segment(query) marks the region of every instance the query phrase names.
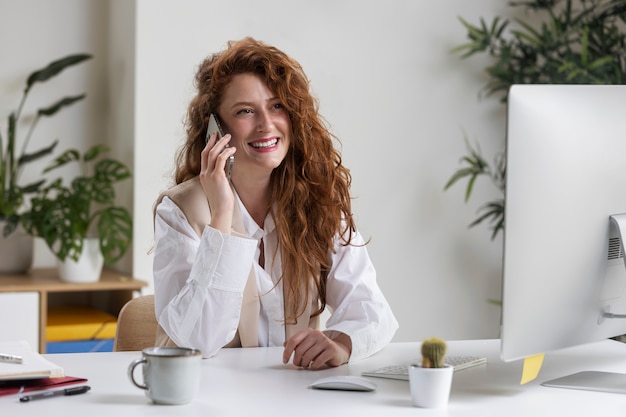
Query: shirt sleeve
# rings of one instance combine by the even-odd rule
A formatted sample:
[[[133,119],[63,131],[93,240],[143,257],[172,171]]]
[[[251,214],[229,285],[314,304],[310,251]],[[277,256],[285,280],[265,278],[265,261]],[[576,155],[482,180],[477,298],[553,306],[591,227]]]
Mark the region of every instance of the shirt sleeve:
[[[327,305],[330,310],[331,314],[326,324],[326,333],[331,334],[336,331],[344,333],[351,338],[352,346],[350,361],[361,359],[370,356],[385,347],[392,339],[398,328],[398,323],[388,303],[376,281],[376,272],[372,263],[361,235],[357,231],[350,245],[343,245],[340,239],[336,245],[336,251],[332,256],[332,266],[327,279]]]
[[[212,356],[235,336],[239,321],[244,288],[250,272],[257,241],[238,235],[226,235],[206,225],[201,237],[196,234],[178,206],[166,196],[157,207],[155,213],[155,238],[153,268],[155,292],[155,307],[158,322],[168,335],[177,345],[199,349],[204,357]]]

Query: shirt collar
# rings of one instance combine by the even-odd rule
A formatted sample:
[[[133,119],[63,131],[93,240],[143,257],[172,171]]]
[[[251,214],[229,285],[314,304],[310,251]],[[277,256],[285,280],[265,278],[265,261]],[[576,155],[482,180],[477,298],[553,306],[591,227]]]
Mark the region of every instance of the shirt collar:
[[[246,234],[250,237],[258,240],[262,238],[265,234],[273,232],[275,229],[275,224],[273,218],[269,212],[264,221],[264,229],[261,228],[253,219],[244,205],[236,191],[234,191],[237,203],[239,206],[241,212],[243,224]]]

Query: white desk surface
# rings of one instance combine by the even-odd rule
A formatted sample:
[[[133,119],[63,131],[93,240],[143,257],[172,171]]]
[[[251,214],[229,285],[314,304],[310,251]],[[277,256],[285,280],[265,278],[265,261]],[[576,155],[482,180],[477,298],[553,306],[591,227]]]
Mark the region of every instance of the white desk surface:
[[[334,374],[360,375],[362,371],[393,364],[409,363],[419,358],[418,343],[394,343],[373,357],[337,368],[320,371],[309,371],[281,364],[281,348],[224,349],[214,358],[203,360],[203,377],[200,392],[192,403],[179,406],[153,405],[141,390],[131,385],[127,375],[127,366],[141,352],[57,354],[45,355],[52,361],[64,367],[66,375],[88,378],[91,391],[83,395],[50,398],[21,404],[18,395],[0,397],[0,408],[3,416],[85,416],[89,417],[190,416],[216,417],[221,416],[334,416],[353,417],[378,416],[494,416],[498,417],[579,416],[626,416],[626,395],[543,387],[540,382],[582,370],[599,370],[626,373],[626,344],[608,340],[547,355],[538,379],[523,386],[519,385],[522,362],[505,363],[499,360],[499,340],[449,341],[449,355],[485,355],[489,363],[455,373],[449,404],[447,410],[429,410],[416,408],[411,405],[408,382],[404,381],[370,378],[379,386],[375,392],[314,391],[307,386],[318,378]]]

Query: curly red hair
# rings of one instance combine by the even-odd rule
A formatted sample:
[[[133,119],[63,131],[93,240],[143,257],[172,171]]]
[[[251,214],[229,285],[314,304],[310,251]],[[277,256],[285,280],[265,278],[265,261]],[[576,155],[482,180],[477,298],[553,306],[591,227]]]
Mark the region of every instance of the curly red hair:
[[[219,107],[225,90],[235,74],[252,73],[261,77],[273,93],[279,98],[289,115],[292,127],[292,140],[285,160],[271,174],[271,214],[275,221],[283,266],[283,282],[286,321],[293,322],[302,313],[307,301],[313,295],[319,309],[314,314],[320,314],[326,306],[326,276],[331,266],[329,256],[333,250],[336,237],[340,236],[344,245],[350,244],[356,229],[351,211],[351,197],[349,192],[351,177],[349,170],[342,164],[341,155],[334,145],[335,137],[330,133],[318,111],[318,101],[310,94],[309,81],[300,65],[282,51],[251,38],[245,38],[238,41],[230,41],[226,49],[205,59],[200,65],[195,78],[197,94],[189,104],[186,125],[187,138],[177,157],[175,180],[177,184],[197,176],[200,171],[200,154],[204,146],[209,117]]]

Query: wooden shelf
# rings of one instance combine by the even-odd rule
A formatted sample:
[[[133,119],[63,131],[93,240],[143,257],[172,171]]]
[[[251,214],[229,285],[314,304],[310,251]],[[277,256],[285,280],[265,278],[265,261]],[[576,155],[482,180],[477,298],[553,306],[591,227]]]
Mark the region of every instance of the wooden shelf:
[[[37,291],[60,292],[85,291],[120,290],[128,289],[133,290],[140,289],[148,284],[145,281],[137,280],[127,275],[106,269],[103,272],[99,281],[91,283],[70,283],[61,281],[56,268],[46,268],[44,269],[35,269],[23,275],[4,275],[0,274],[0,292],[18,292]]]
[[[122,306],[133,297],[135,291],[140,291],[143,287],[147,286],[147,282],[108,269],[104,269],[99,281],[91,283],[69,283],[61,281],[56,268],[44,268],[40,269],[34,269],[23,275],[0,275],[0,293],[19,292],[39,292],[39,352],[45,353],[46,342],[45,337],[48,309],[50,305],[81,304],[90,305],[117,316]]]

